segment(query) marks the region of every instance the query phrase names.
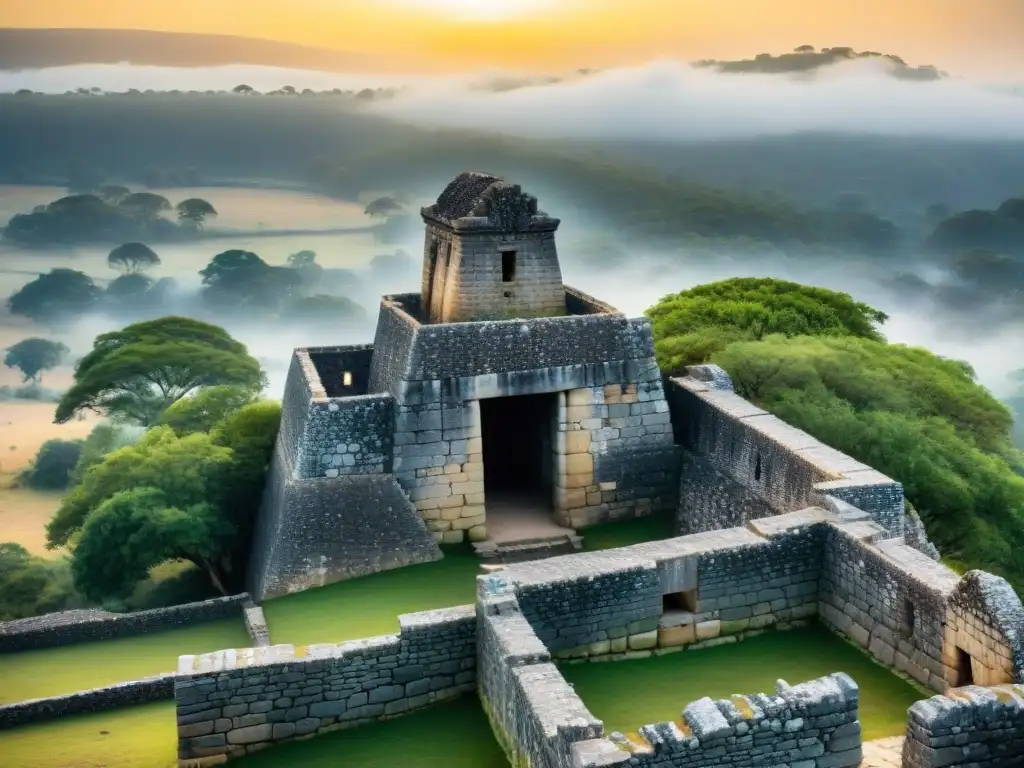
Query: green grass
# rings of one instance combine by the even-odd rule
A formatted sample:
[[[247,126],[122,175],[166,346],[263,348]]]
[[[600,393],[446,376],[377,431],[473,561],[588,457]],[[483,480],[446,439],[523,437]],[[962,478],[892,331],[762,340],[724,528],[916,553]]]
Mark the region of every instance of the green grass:
[[[251,643],[242,618],[238,617],[142,635],[37,650],[0,654],[0,704],[64,694],[136,679],[177,670],[178,655],[201,653],[230,648],[248,647]]]
[[[443,560],[383,572],[265,601],[262,605],[269,627],[272,642],[300,645],[315,643],[335,643],[397,632],[400,614],[475,603],[475,578],[480,572],[480,562],[469,546],[446,548]]]
[[[469,545],[444,548],[445,558],[439,561],[396,569],[272,599],[262,603],[273,643],[304,645],[315,643],[333,643],[397,632],[400,614],[475,603],[475,577],[481,573],[480,562]],[[672,537],[672,516],[658,516],[604,524],[582,529],[585,551],[595,551]]]
[[[646,542],[667,539],[675,536],[673,518],[671,514],[659,514],[646,517],[600,524],[580,529],[579,533],[583,538],[584,551],[596,551],[623,547]]]
[[[593,714],[604,722],[606,731],[636,732],[642,725],[677,719],[685,705],[705,696],[720,699],[736,694],[774,693],[776,680],[782,678],[792,685],[839,671],[848,673],[860,687],[860,716],[865,740],[897,736],[906,732],[907,710],[915,701],[932,695],[904,681],[854,647],[817,625],[807,629],[768,633],[734,644],[631,661],[563,665],[562,672]]]
[[[494,739],[485,716],[476,698],[469,696],[436,707],[396,719],[321,736],[311,740],[284,744],[230,764],[246,768],[333,768],[344,765],[357,765],[363,768],[508,768],[508,764]],[[0,731],[0,765],[21,768],[173,768],[177,765],[174,702],[160,702],[91,715],[78,715],[49,722]]]
[[[457,700],[402,717],[348,730],[331,733],[311,740],[284,744],[233,763],[241,768],[336,768],[340,766],[356,766],[366,768],[509,768],[509,763],[495,740],[488,721],[476,697],[464,696]]]
[[[48,722],[0,731],[0,765],[21,768],[177,768],[177,734],[174,702],[159,702],[94,714],[69,716]]]

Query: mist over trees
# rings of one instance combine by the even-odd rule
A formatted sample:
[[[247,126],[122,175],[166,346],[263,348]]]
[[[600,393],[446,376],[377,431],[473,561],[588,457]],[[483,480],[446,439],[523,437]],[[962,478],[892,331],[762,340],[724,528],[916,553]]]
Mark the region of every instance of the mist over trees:
[[[847,46],[827,47],[816,50],[812,45],[801,45],[792,52],[777,55],[762,53],[751,59],[725,61],[706,59],[694,63],[695,67],[712,69],[718,72],[732,74],[812,74],[823,68],[850,61],[877,61],[883,64],[885,73],[897,79],[927,82],[945,78],[949,76],[932,65],[910,66],[899,56],[871,51],[858,52]]]

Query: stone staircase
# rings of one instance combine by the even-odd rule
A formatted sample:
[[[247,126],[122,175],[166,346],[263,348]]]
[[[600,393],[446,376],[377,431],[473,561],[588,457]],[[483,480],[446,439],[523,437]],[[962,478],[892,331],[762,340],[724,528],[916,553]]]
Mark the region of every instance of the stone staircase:
[[[500,543],[492,541],[477,542],[473,544],[474,549],[484,565],[508,564],[541,559],[578,552],[582,549],[582,537],[576,534],[567,534],[541,538],[528,539]]]

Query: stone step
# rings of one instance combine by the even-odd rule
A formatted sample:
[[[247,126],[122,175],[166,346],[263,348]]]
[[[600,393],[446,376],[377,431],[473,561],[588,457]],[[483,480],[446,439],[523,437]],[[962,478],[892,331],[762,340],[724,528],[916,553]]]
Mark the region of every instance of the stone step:
[[[577,552],[582,549],[582,537],[575,534],[527,540],[498,544],[488,541],[473,544],[475,551],[486,563],[510,563],[541,559]]]

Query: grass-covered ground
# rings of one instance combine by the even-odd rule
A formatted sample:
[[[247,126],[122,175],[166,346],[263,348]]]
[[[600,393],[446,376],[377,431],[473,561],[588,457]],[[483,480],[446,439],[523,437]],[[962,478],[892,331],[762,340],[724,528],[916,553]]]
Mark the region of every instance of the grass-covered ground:
[[[442,560],[379,573],[265,601],[262,605],[274,644],[286,643],[300,645],[315,643],[333,643],[397,632],[400,614],[473,603],[475,599],[475,578],[480,572],[480,561],[469,546],[445,548],[445,556]]]
[[[769,633],[733,644],[630,661],[563,665],[561,669],[591,712],[604,722],[606,731],[634,732],[644,725],[676,719],[687,704],[707,695],[718,700],[735,694],[774,693],[776,681],[781,678],[793,685],[839,671],[848,673],[860,687],[860,716],[865,740],[901,735],[906,731],[907,709],[918,700],[932,695],[901,679],[840,638],[818,626],[806,629]]]
[[[333,643],[397,632],[399,614],[470,604],[475,601],[475,577],[481,573],[480,562],[469,545],[445,548],[444,560],[379,573],[265,601],[262,605],[270,630],[272,642],[302,645],[314,643]],[[667,515],[599,525],[582,530],[584,548],[589,551],[614,548],[672,536],[672,521]]]
[[[53,696],[176,671],[178,656],[224,649],[250,646],[251,642],[241,616],[178,629],[165,630],[144,635],[44,649],[0,654],[0,704]]]
[[[364,768],[509,768],[476,698],[468,696],[452,702],[397,719],[280,746],[232,763],[242,768],[323,768],[352,765]],[[174,702],[161,702],[103,713],[77,716],[0,732],[0,765],[21,768],[172,768],[177,765]]]

